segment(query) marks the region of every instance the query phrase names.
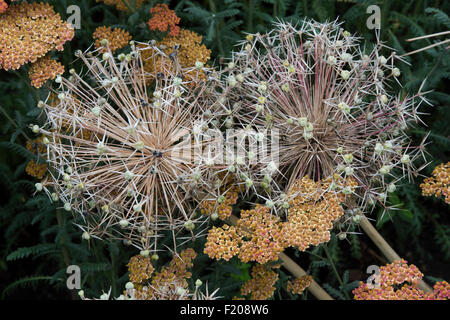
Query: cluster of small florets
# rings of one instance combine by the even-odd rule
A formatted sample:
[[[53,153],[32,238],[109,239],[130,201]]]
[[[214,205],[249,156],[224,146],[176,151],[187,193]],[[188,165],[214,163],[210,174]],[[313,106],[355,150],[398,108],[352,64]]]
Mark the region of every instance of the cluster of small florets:
[[[40,159],[45,159],[46,153],[46,148],[44,143],[48,140],[44,135],[43,137],[39,137],[31,141],[27,141],[26,148]],[[47,171],[47,163],[38,163],[35,159],[31,159],[28,163],[25,169],[28,175],[41,179],[43,178]]]
[[[42,57],[52,50],[57,50],[62,51],[64,43],[71,40],[74,35],[74,29],[67,23],[62,20],[59,14],[54,11],[52,6],[47,3],[32,2],[34,3],[21,2],[23,3],[11,5],[6,12],[0,15],[0,28],[2,31],[0,34],[0,69],[17,69],[26,63],[33,62]]]
[[[422,190],[422,195],[427,196],[433,196],[438,197],[443,196],[447,204],[450,204],[450,162],[445,164],[443,163],[434,168],[432,175],[434,176],[426,178],[420,186]]]
[[[330,237],[330,231],[333,227],[333,223],[345,213],[341,203],[345,202],[346,196],[354,192],[357,182],[350,178],[345,181],[336,174],[336,180],[328,179],[322,182],[315,182],[306,176],[294,185],[283,200],[288,204],[287,216],[284,222],[279,216],[272,213],[272,206],[264,206],[257,204],[253,210],[242,210],[235,227],[231,227],[226,224],[219,228],[215,227],[209,231],[204,252],[212,258],[229,260],[233,255],[237,255],[242,262],[254,261],[261,263],[278,260],[278,255],[286,248],[290,246],[297,247],[301,252],[314,245],[329,241]]]
[[[403,258],[385,266],[380,267],[380,273],[376,280],[377,284],[370,284],[363,282],[360,283],[359,287],[353,290],[354,299],[359,300],[444,300],[449,298],[449,284],[445,281],[436,283],[433,292],[424,292],[418,288],[418,282],[422,279],[423,275],[415,265],[409,265]]]
[[[150,30],[157,31],[165,32],[169,31],[169,35],[177,37],[181,27],[178,26],[180,19],[173,10],[169,9],[166,4],[157,4],[156,6],[150,9],[150,14],[151,12],[152,17],[147,23],[150,29]]]
[[[194,227],[205,220],[196,216],[196,206],[199,201],[199,190],[208,186],[203,174],[209,168],[202,162],[192,158],[192,148],[202,148],[207,141],[203,140],[197,145],[178,142],[193,131],[194,125],[207,129],[211,121],[203,118],[204,111],[217,100],[212,94],[206,92],[206,86],[194,88],[183,75],[190,70],[182,68],[169,69],[161,76],[154,73],[149,77],[143,68],[142,53],[146,48],[138,48],[132,41],[130,53],[114,56],[107,44],[107,52],[92,51],[84,53],[77,50],[76,55],[85,65],[87,73],[82,75],[71,69],[69,78],[60,77],[52,96],[39,103],[47,115],[47,123],[35,131],[47,135],[49,141],[47,145],[52,176],[44,187],[48,194],[56,193],[63,203],[65,210],[80,214],[83,219],[82,229],[87,240],[93,237],[101,238],[105,236],[124,240],[126,244],[133,244],[141,250],[156,248],[160,232],[170,230],[175,238],[179,230],[189,231],[191,239],[202,235],[202,229]],[[150,77],[153,90],[152,96],[147,91]],[[154,52],[153,60],[165,54]]]
[[[145,70],[149,72],[159,73],[164,71],[165,66],[173,64],[173,59],[176,55],[178,61],[182,67],[191,69],[185,74],[187,79],[205,79],[206,65],[207,62],[210,58],[211,51],[202,43],[202,36],[192,31],[184,29],[180,29],[177,36],[168,35],[161,41],[155,43],[154,47],[151,48],[142,52],[145,64]],[[153,56],[156,51],[161,51],[165,53],[165,56],[159,55],[157,60],[147,59],[152,56]]]
[[[175,255],[168,265],[162,267],[160,271],[156,273],[150,258],[142,255],[132,257],[127,266],[128,266],[130,281],[126,285],[123,294],[115,300],[211,300],[215,299],[216,290],[210,294],[207,287],[205,289],[207,293],[203,293],[200,289],[202,282],[198,279],[195,283],[195,290],[192,292],[189,291],[187,280],[191,278],[192,274],[187,270],[193,267],[193,261],[197,255],[193,249],[189,248],[180,252],[180,255]],[[110,297],[110,292],[101,295],[99,300],[108,300]],[[79,295],[84,300],[89,300],[84,296],[84,292],[80,290]],[[153,256],[152,260],[157,260]]]
[[[242,210],[237,226],[242,238],[240,247],[240,251],[238,255],[239,259],[244,262],[254,261],[262,264],[270,261],[274,261],[278,260],[278,256],[284,249],[284,236],[282,228],[283,225],[280,221],[279,217],[273,215],[268,207],[257,205],[253,210]]]
[[[207,241],[205,245],[204,252],[206,254],[211,258],[218,260],[223,259],[227,261],[238,254],[240,251],[240,247],[241,237],[236,228],[237,227],[226,225],[219,227],[212,227],[209,231],[207,237]]]
[[[305,275],[291,281],[288,281],[287,286],[287,290],[293,294],[302,294],[304,290],[310,286],[313,280],[311,276],[309,275]]]
[[[238,197],[239,187],[235,185],[230,187],[224,186],[219,189],[223,192],[214,200],[210,200],[206,199],[201,202],[199,207],[200,211],[203,215],[208,215],[212,220],[216,220],[218,217],[220,220],[224,220],[230,217],[232,212],[232,205],[236,204]]]
[[[284,249],[284,240],[282,232],[282,225],[277,216],[272,215],[269,208],[257,204],[253,210],[242,210],[240,219],[237,222],[237,226],[230,226],[226,224],[219,228],[213,227],[208,233],[204,253],[212,258],[229,260],[234,256],[238,256],[240,260],[244,262],[255,261],[259,263],[264,263],[278,260],[278,256]]]
[[[39,89],[47,80],[51,80],[55,79],[58,75],[62,75],[65,69],[63,65],[59,62],[53,59],[52,59],[50,55],[47,55],[38,59],[36,62],[32,63],[29,72],[29,77],[31,81],[31,85]]]
[[[356,185],[356,181],[350,178],[344,181],[338,175],[336,180],[328,179],[322,182],[316,182],[307,177],[303,177],[300,181],[293,185],[288,194],[290,204],[287,220],[283,226],[283,234],[288,245],[296,247],[301,251],[306,250],[310,245],[316,246],[321,243],[330,241],[330,231],[333,227],[333,223],[337,220],[344,214],[344,210],[341,204],[344,202],[346,197],[354,192]]]
[[[144,256],[140,254],[132,257],[127,265],[129,272],[129,280],[135,284],[140,284],[150,279],[154,271],[154,268],[152,264],[150,256]]]
[[[251,277],[241,288],[241,295],[245,296],[250,295],[250,300],[266,300],[272,297],[275,291],[275,284],[278,280],[279,276],[277,272],[273,271],[271,267],[265,266],[266,265],[257,264],[252,267]]]
[[[4,13],[7,9],[8,8],[8,4],[3,0],[0,0],[0,14]]]
[[[116,28],[112,29],[113,28],[105,26],[101,26],[97,28],[93,34],[93,38],[95,41],[94,45],[96,49],[102,48],[101,52],[108,52],[107,45],[113,54],[117,50],[122,48],[126,46],[132,38],[130,34],[125,30],[120,28]]]
[[[129,12],[130,10],[127,4],[130,5],[131,3],[135,3],[136,4],[136,8],[134,9],[139,9],[146,0],[125,1],[123,0],[96,0],[96,2],[103,2],[108,5],[113,6],[115,6],[117,10]]]
[[[421,93],[401,100],[387,91],[391,83],[396,81],[401,72],[393,63],[400,58],[394,53],[386,57],[381,54],[382,44],[378,44],[372,51],[365,54],[360,47],[357,38],[342,30],[337,22],[325,23],[307,21],[297,28],[288,23],[278,23],[274,29],[266,34],[249,35],[223,71],[223,94],[231,112],[226,121],[239,124],[243,129],[252,128],[266,129],[277,135],[279,143],[279,167],[272,178],[280,184],[280,179],[288,188],[306,175],[317,181],[337,173],[343,178],[353,178],[360,184],[354,199],[363,210],[368,204],[370,208],[377,202],[385,203],[389,193],[395,191],[397,182],[404,177],[412,177],[415,170],[413,162],[423,154],[420,148],[410,147],[406,131],[410,122],[418,120],[417,108],[424,99]],[[258,154],[265,154],[268,146],[261,145]]]

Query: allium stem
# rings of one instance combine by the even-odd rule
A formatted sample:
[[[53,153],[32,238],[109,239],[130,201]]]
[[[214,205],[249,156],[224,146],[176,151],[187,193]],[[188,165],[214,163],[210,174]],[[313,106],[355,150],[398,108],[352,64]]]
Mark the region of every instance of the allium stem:
[[[390,263],[394,262],[396,260],[401,260],[401,258],[390,246],[365,216],[363,216],[360,222],[361,227],[367,235],[374,243],[386,257]],[[418,287],[422,290],[426,292],[433,292],[432,288],[422,280],[419,280]]]

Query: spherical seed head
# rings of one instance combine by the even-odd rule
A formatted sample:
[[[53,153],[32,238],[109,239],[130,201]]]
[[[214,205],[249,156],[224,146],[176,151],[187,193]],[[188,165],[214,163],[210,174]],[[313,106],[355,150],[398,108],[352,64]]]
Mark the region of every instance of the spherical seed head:
[[[150,74],[144,70],[141,51],[149,48],[141,48],[136,45],[133,57],[129,62],[121,61],[114,56],[103,56],[102,50],[96,50],[89,54],[78,52],[86,72],[76,75],[83,80],[70,82],[63,77],[58,92],[65,92],[66,98],[62,100],[51,99],[43,106],[47,119],[42,133],[52,137],[48,146],[49,164],[52,168],[52,177],[49,188],[60,196],[63,203],[70,203],[73,214],[82,215],[84,222],[82,229],[99,238],[117,238],[132,242],[137,247],[150,249],[160,234],[168,230],[175,230],[174,235],[181,236],[186,233],[184,224],[205,193],[200,192],[204,188],[208,189],[209,167],[202,161],[192,158],[193,150],[203,149],[210,137],[208,132],[201,132],[202,138],[198,145],[187,143],[184,139],[191,134],[195,123],[200,122],[202,127],[210,128],[212,120],[203,118],[204,111],[209,109],[216,114],[223,114],[213,106],[218,100],[219,94],[210,88],[213,84],[196,87],[192,84],[198,81],[191,72],[191,78],[186,78],[185,74],[192,71],[192,67],[179,67],[175,57],[173,66],[163,66],[159,74]],[[60,166],[76,168],[68,181],[64,181]],[[151,84],[157,93],[152,97],[161,103],[158,108],[153,108],[151,94],[148,90]],[[138,228],[145,225],[149,231],[136,236]],[[155,53],[151,60],[160,61],[162,53]],[[202,235],[203,230],[199,228],[193,230],[195,237]],[[129,221],[125,229],[121,227],[123,216]],[[198,172],[197,183],[193,183],[193,172]],[[183,182],[176,181],[179,176],[186,176]],[[133,97],[128,96],[133,91]],[[102,65],[101,71],[97,66]]]
[[[126,289],[129,290],[134,289],[134,286],[132,282],[127,282],[125,286]]]

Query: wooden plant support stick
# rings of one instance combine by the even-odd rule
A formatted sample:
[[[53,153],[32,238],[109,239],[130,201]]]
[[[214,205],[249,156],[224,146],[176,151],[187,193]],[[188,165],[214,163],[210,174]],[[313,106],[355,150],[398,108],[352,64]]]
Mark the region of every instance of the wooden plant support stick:
[[[396,260],[400,260],[401,258],[390,246],[365,216],[363,216],[360,222],[361,227],[367,235],[374,243],[379,249],[386,257],[390,263],[394,262]],[[418,287],[422,290],[426,292],[433,292],[433,289],[422,280],[419,280]]]
[[[305,271],[295,262],[285,254],[279,254],[279,258],[282,262],[282,266],[286,268],[294,277],[298,278],[302,276],[307,275]],[[328,293],[313,280],[311,284],[308,288],[311,293],[319,300],[334,300]],[[236,225],[238,219],[235,215],[230,215],[231,224]]]
[[[280,260],[284,263],[282,265],[293,275],[298,278],[307,274],[298,264],[293,261],[290,257],[283,253],[279,255]],[[313,280],[308,288],[311,293],[319,300],[334,300],[318,283]]]

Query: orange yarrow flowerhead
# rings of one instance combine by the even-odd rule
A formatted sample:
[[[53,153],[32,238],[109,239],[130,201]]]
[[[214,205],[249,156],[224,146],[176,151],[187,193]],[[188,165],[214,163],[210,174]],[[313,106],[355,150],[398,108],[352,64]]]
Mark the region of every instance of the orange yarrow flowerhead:
[[[0,14],[5,12],[7,10],[8,6],[8,5],[4,0],[0,0]]]
[[[250,300],[266,300],[272,297],[275,291],[275,284],[278,280],[279,276],[278,272],[273,271],[271,267],[260,264],[252,266],[251,279],[244,283],[241,289],[241,295],[245,296],[250,294]]]
[[[287,288],[288,291],[294,294],[301,294],[306,288],[310,286],[313,280],[311,276],[309,275],[305,275],[291,281],[288,281]]]
[[[433,196],[437,197],[444,196],[445,202],[450,205],[450,161],[445,164],[443,163],[434,168],[432,175],[434,176],[426,178],[420,186],[422,190],[422,195],[427,196]]]
[[[48,80],[54,80],[58,75],[62,75],[64,72],[64,66],[59,62],[53,59],[52,59],[50,55],[47,55],[38,59],[36,62],[32,63],[29,72],[29,77],[31,81],[31,85],[34,87],[39,88]]]
[[[47,3],[39,3],[35,2],[31,3],[24,2],[19,4],[13,4],[4,14],[0,15],[0,48],[0,69],[17,69],[26,63],[33,62],[46,55],[49,51],[54,50],[62,51],[64,43],[71,40],[74,35],[74,30],[69,24],[62,20],[59,14],[55,12],[52,6]]]
[[[385,266],[380,267],[380,273],[378,279],[377,284],[369,284],[361,281],[359,287],[353,290],[354,300],[447,300],[450,296],[450,285],[445,281],[439,282],[434,285],[434,291],[430,293],[426,293],[418,288],[418,282],[422,279],[423,275],[415,265],[408,265],[406,260],[401,259]]]
[[[147,49],[142,52],[144,60],[144,67],[147,72],[154,73],[162,73],[169,66],[173,65],[173,60],[175,57],[182,67],[191,69],[185,75],[187,79],[192,79],[198,81],[206,79],[206,75],[205,74],[207,66],[206,64],[209,60],[211,51],[202,43],[202,36],[192,31],[184,29],[181,29],[177,36],[168,35],[162,40],[155,43],[153,48]],[[155,53],[160,51],[164,52],[165,56],[160,56],[156,60],[151,58]],[[196,63],[200,63],[203,67],[199,69],[196,68]]]
[[[115,6],[117,10],[122,11],[129,12],[129,8],[126,3],[127,3],[130,5],[133,3],[129,0],[96,0],[96,2],[103,2],[108,5],[113,6]],[[136,9],[139,9],[146,0],[137,0],[135,1],[136,7]]]
[[[165,32],[169,30],[169,34],[172,36],[177,36],[181,28],[178,26],[180,19],[173,10],[169,9],[166,4],[158,4],[149,10],[152,15],[152,17],[147,23],[150,29],[150,30],[157,31]]]
[[[117,50],[122,48],[126,46],[133,37],[125,30],[120,28],[116,28],[112,29],[113,28],[105,26],[101,26],[97,28],[93,34],[93,37],[95,41],[95,48],[100,49],[98,48],[103,48],[102,52],[107,52],[106,45],[101,44],[105,39],[112,53],[113,53]]]
[[[280,253],[286,248],[291,246],[303,251],[312,245],[316,246],[321,243],[329,241],[330,237],[330,231],[333,227],[333,223],[339,219],[345,213],[341,203],[345,201],[348,194],[355,189],[356,181],[350,178],[346,181],[338,177],[334,180],[330,179],[320,182],[315,182],[306,176],[292,187],[284,199],[284,204],[287,204],[287,210],[286,217],[276,216],[272,211],[270,207],[257,204],[253,210],[241,210],[241,214],[235,226],[230,226],[226,224],[221,227],[213,227],[208,233],[204,253],[212,258],[230,260],[234,255],[244,262],[255,261],[261,264],[277,260]]]

